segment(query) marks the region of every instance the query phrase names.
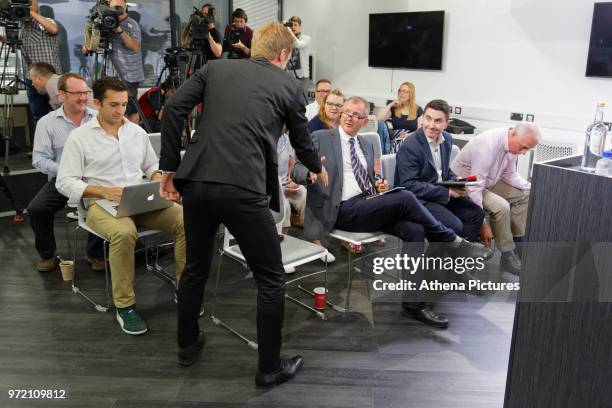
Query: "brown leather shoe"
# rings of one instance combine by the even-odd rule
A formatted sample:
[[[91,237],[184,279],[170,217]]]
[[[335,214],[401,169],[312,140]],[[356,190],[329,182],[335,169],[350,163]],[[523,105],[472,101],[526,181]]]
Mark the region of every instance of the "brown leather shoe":
[[[105,263],[104,259],[92,258],[88,256],[85,257],[86,260],[90,265],[93,271],[104,271],[105,269]]]
[[[303,222],[300,218],[299,214],[292,214],[290,218],[290,223],[292,227],[303,228],[304,223]]]
[[[56,266],[56,262],[55,258],[50,258],[52,259],[43,260],[45,259],[39,259],[36,264],[36,269],[40,272],[47,272],[55,270]]]
[[[340,243],[342,247],[355,254],[359,254],[364,253],[365,249],[363,245],[358,245],[352,244],[347,241],[341,241]]]

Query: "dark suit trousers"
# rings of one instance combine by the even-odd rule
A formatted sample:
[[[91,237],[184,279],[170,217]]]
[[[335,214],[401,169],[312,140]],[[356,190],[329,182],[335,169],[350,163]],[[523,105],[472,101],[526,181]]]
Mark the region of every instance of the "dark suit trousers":
[[[399,237],[403,242],[402,252],[412,257],[417,257],[423,254],[424,239],[427,238],[431,242],[450,242],[456,238],[456,234],[433,217],[430,213],[410,191],[402,190],[369,199],[359,195],[341,203],[336,223],[336,227],[343,230],[355,232],[364,232],[381,231]],[[425,295],[417,292],[411,292],[409,297],[404,298],[407,307],[417,309],[424,307],[423,301]],[[419,285],[423,277],[422,271],[418,271],[410,277],[403,275],[403,279],[410,279]]]
[[[452,229],[458,235],[465,238],[470,241],[475,242],[480,242],[480,232],[485,213],[479,206],[466,197],[460,197],[462,198],[452,199],[445,205],[432,202],[425,202],[425,206],[436,219],[446,226]]]
[[[209,275],[217,230],[220,223],[224,224],[236,239],[254,276],[258,288],[257,303],[257,330],[259,361],[259,371],[264,372],[271,372],[278,369],[280,362],[281,336],[284,314],[285,274],[282,264],[280,245],[276,228],[268,204],[267,196],[234,186],[225,184],[198,182],[187,182],[183,188],[184,221],[187,247],[187,262],[179,283],[178,294],[178,347],[187,347],[197,342],[199,331],[199,314],[206,282]]]
[[[56,243],[54,233],[54,225],[55,213],[65,207],[67,203],[67,198],[57,191],[55,184],[56,179],[54,178],[45,184],[28,205],[28,217],[35,236],[35,246],[41,258],[46,260],[54,257],[56,253]],[[99,259],[103,258],[102,240],[94,235],[89,233],[87,247],[87,252],[88,256]]]

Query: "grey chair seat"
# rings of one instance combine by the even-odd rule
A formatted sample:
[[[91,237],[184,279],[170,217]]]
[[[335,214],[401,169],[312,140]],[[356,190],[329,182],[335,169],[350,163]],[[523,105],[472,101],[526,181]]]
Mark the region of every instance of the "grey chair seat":
[[[373,242],[385,238],[385,234],[379,231],[371,232],[350,232],[338,229],[334,229],[328,234],[336,239],[343,240],[355,245],[361,245],[367,243]]]
[[[284,266],[298,266],[312,261],[318,259],[326,253],[328,252],[324,247],[286,235],[284,235],[284,238],[281,243],[282,262]],[[225,252],[231,256],[243,262],[247,262],[238,245],[233,245],[226,248]]]

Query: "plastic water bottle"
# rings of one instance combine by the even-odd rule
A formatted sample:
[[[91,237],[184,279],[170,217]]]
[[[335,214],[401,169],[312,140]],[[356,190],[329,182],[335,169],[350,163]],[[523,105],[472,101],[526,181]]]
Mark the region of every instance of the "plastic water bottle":
[[[603,122],[603,109],[605,106],[605,102],[598,102],[595,116],[595,120],[587,129],[584,150],[581,167],[584,171],[594,172],[596,163],[601,157],[604,150],[607,131],[607,127]]]
[[[603,151],[602,158],[597,161],[595,170],[595,174],[610,177],[612,177],[612,151]]]

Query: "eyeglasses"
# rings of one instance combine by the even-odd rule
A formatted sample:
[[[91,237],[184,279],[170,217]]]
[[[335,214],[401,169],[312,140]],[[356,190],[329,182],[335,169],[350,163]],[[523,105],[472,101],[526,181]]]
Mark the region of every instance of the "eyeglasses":
[[[361,116],[355,113],[351,113],[347,111],[344,111],[340,113],[351,119],[355,119],[362,120],[367,118],[367,115],[361,115]]]
[[[343,104],[338,104],[330,102],[325,102],[325,104],[331,108],[335,108],[340,109],[343,107]]]
[[[319,90],[314,91],[317,93],[328,93],[332,90],[319,89]]]
[[[62,91],[68,94],[77,96],[78,97],[82,97],[84,96],[89,97],[90,94],[91,96],[92,91],[79,92],[67,91]]]
[[[398,93],[401,94],[409,94],[410,92],[410,90],[399,90]]]

